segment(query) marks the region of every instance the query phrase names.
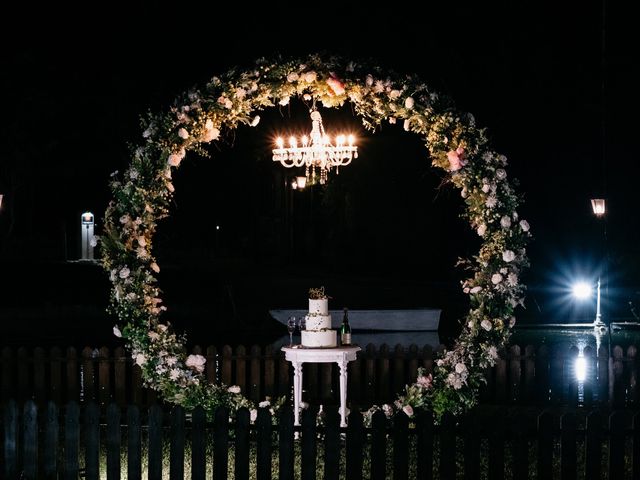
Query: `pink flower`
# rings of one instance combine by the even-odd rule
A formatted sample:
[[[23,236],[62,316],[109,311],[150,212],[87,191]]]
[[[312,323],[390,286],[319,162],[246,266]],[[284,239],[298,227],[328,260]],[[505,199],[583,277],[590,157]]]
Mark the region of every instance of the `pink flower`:
[[[413,416],[414,412],[412,407],[409,405],[405,405],[402,409],[405,414],[409,417]]]
[[[430,374],[426,376],[421,376],[417,377],[416,382],[421,388],[427,389],[431,387],[432,383],[432,374]]]
[[[459,170],[468,163],[467,162],[464,148],[459,147],[455,150],[450,151],[446,154],[449,161],[450,167],[450,171],[455,171]]]
[[[189,355],[185,363],[186,366],[192,368],[198,372],[201,373],[204,371],[206,360],[202,355]]]
[[[344,85],[338,78],[333,75],[327,79],[327,83],[335,95],[341,95],[345,93],[345,90]]]

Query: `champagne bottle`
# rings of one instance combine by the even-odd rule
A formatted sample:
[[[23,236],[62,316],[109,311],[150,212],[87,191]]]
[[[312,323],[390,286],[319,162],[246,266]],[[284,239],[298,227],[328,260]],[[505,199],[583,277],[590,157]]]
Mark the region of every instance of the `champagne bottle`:
[[[340,328],[340,332],[341,344],[347,346],[351,345],[351,328],[348,321],[348,309],[344,308],[343,322]]]

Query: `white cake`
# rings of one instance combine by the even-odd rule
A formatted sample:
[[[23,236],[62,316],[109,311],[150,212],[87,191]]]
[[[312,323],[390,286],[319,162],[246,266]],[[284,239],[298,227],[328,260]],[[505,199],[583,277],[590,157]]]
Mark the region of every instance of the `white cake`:
[[[331,329],[331,316],[328,309],[328,298],[322,298],[320,299],[309,299],[309,312],[305,317],[305,329],[301,331],[301,340],[302,346],[319,348],[326,347],[337,347],[337,331]]]

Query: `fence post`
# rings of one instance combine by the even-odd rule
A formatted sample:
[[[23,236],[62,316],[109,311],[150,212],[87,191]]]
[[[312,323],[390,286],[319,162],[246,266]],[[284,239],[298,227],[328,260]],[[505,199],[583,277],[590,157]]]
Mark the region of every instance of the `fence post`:
[[[609,429],[610,433],[609,442],[609,474],[608,479],[615,479],[624,478],[625,452],[625,443],[626,415],[624,411],[616,411],[611,414],[609,418]]]
[[[59,426],[58,407],[54,402],[50,401],[47,405],[46,415],[44,429],[44,443],[43,447],[44,467],[44,472],[45,478],[57,478],[57,465],[59,437]]]
[[[324,403],[332,402],[334,390],[333,385],[333,375],[334,363],[323,363],[318,365],[319,374],[320,380],[320,400]],[[315,364],[308,364],[309,367]]]
[[[209,383],[216,384],[218,383],[217,352],[216,346],[209,346],[206,350],[206,356],[205,371],[206,377]]]
[[[226,480],[228,475],[228,457],[229,435],[229,410],[225,407],[218,407],[214,413],[214,429],[213,433],[214,449],[214,478],[217,480]]]
[[[107,479],[120,479],[121,467],[120,455],[121,445],[121,427],[120,423],[121,417],[120,408],[114,403],[110,403],[107,408],[106,446],[107,448]]]
[[[551,350],[549,385],[551,393],[551,403],[555,405],[561,405],[564,399],[563,393],[565,384],[564,381],[565,377],[564,373],[565,367],[566,354],[562,346],[557,346]]]
[[[520,402],[521,400],[522,363],[521,348],[517,345],[512,345],[509,350],[509,402]]]
[[[548,349],[545,344],[539,347],[535,360],[535,375],[536,385],[535,390],[537,393],[538,399],[538,403],[542,405],[547,405],[549,398],[549,358]]]
[[[261,400],[261,347],[257,345],[253,345],[250,350],[250,381],[248,394],[247,396],[256,403]]]
[[[85,459],[85,472],[87,479],[96,480],[99,478],[99,463],[100,441],[100,412],[99,407],[92,401],[86,404],[84,412],[84,419],[85,439],[84,443]]]
[[[538,442],[537,465],[537,478],[540,480],[548,480],[553,477],[552,461],[553,457],[553,415],[549,412],[543,412],[538,418]]]
[[[191,458],[192,470],[192,480],[204,480],[206,475],[206,414],[204,409],[200,405],[194,409],[192,416],[192,432],[191,436],[192,440]]]
[[[492,480],[500,480],[504,479],[504,440],[505,420],[503,412],[497,413],[497,412],[486,418],[491,421],[491,425],[487,425],[489,448],[488,477]]]
[[[39,406],[43,405],[46,397],[45,374],[45,350],[41,347],[35,347],[33,357],[33,392],[35,399]]]
[[[433,416],[432,412],[428,411],[419,410],[417,419],[418,423],[417,440],[417,480],[431,480],[433,477],[433,447],[434,443]]]
[[[512,451],[513,479],[525,479],[529,478],[529,444],[528,437],[529,429],[528,418],[524,412],[519,412],[516,417],[511,423],[512,427]]]
[[[576,437],[577,423],[575,414],[571,412],[567,412],[561,416],[561,480],[575,480],[577,477],[577,456]]]
[[[64,454],[64,476],[65,480],[77,480],[79,471],[78,459],[79,455],[79,408],[77,403],[72,401],[68,404],[65,417]]]
[[[235,380],[234,384],[240,387],[241,391],[243,395],[247,395],[246,382],[246,350],[243,345],[239,345],[236,347],[235,370]]]
[[[272,425],[270,411],[266,408],[259,408],[257,416],[257,429],[256,440],[257,446],[256,459],[257,463],[256,468],[256,480],[271,480],[271,466],[272,444]]]
[[[53,346],[50,351],[50,391],[49,400],[53,400],[56,404],[60,404],[62,398],[61,385],[61,372],[62,356],[60,348]]]
[[[408,379],[410,382],[417,378],[418,360],[418,346],[412,343],[409,347],[409,351],[408,358],[409,358],[407,366],[408,372],[407,371]]]
[[[148,446],[148,476],[149,480],[162,480],[162,439],[163,413],[161,408],[157,405],[152,405],[149,409],[149,414],[148,427],[149,431]]]
[[[127,358],[124,349],[121,347],[116,347],[113,352],[114,372],[114,378],[115,400],[120,407],[125,407],[127,400],[126,382],[127,374],[127,367],[126,360]]]
[[[66,384],[67,392],[66,401],[80,401],[79,390],[79,384],[80,374],[77,350],[73,347],[68,347],[66,350]]]
[[[279,413],[278,438],[279,452],[279,480],[293,480],[294,476],[294,435],[293,412],[289,405],[284,405]]]
[[[368,404],[375,403],[377,399],[376,394],[376,389],[377,385],[376,376],[375,360],[376,354],[375,346],[372,344],[367,344],[365,351],[365,378],[366,382],[365,391],[365,398],[363,399],[363,403]]]
[[[19,347],[18,350],[17,360],[18,390],[18,401],[24,401],[30,397],[29,392],[29,369],[30,361],[26,347]]]
[[[340,419],[336,408],[328,408],[326,412],[325,422],[325,461],[324,480],[333,480],[339,478],[340,466],[340,429],[339,425]]]
[[[81,398],[86,402],[92,400],[96,400],[95,389],[95,377],[94,373],[93,350],[89,347],[85,347],[82,351],[82,389]]]
[[[440,428],[440,461],[439,468],[440,478],[444,480],[455,480],[456,476],[456,444],[455,421],[454,417],[449,413],[445,413],[442,417]]]
[[[602,462],[602,436],[603,418],[599,412],[593,411],[587,417],[586,427],[585,458],[585,480],[598,480],[601,478]]]
[[[264,396],[274,397],[276,391],[275,388],[275,368],[273,346],[271,345],[266,346],[264,351],[265,355],[264,366]]]
[[[632,439],[633,444],[632,451],[632,478],[636,479],[640,478],[640,413],[636,413],[633,418],[633,435]]]
[[[393,392],[400,392],[407,383],[405,376],[405,352],[403,346],[398,343],[395,347],[393,355]]]
[[[170,478],[184,478],[185,435],[185,413],[182,406],[177,405],[172,408],[170,416]]]
[[[355,405],[361,405],[361,393],[362,389],[361,380],[361,356],[359,353],[353,362],[349,362],[348,367],[348,376],[349,380],[348,385],[348,393],[351,403]]]
[[[394,415],[393,438],[393,480],[408,479],[409,451],[408,417],[402,410]],[[454,438],[454,452],[455,450],[455,436]],[[444,475],[442,478],[446,478]]]
[[[3,445],[4,447],[4,473],[7,478],[13,478],[17,475],[18,467],[17,448],[18,450],[18,418],[17,405],[14,400],[9,400],[4,409],[4,433]]]
[[[479,427],[480,418],[479,420],[480,411],[476,409],[468,413],[464,420],[463,426],[464,430],[464,476],[465,480],[470,480],[480,478],[480,448],[481,430]]]
[[[637,362],[638,361],[637,354],[638,348],[634,345],[630,345],[627,350],[628,384],[628,399],[627,404],[634,408],[638,408],[639,393],[638,385]]]
[[[250,470],[249,471],[250,457],[250,412],[246,408],[242,408],[237,411],[236,416],[235,443],[235,480],[249,480]],[[204,468],[201,478],[204,480]]]
[[[371,446],[371,455],[370,476],[371,480],[385,480],[386,476],[386,453],[387,449],[386,440],[386,416],[382,411],[378,410],[373,414],[372,419]],[[418,452],[420,456],[420,449]]]
[[[141,426],[139,406],[133,405],[129,405],[127,409],[127,480],[141,480],[142,470]]]
[[[221,382],[227,385],[231,385],[232,379],[232,348],[228,345],[224,345],[222,350],[221,367]]]
[[[615,346],[613,349],[613,358],[609,359],[610,368],[609,387],[609,394],[611,405],[615,408],[623,408],[625,403],[624,367],[623,360],[623,349],[619,346]]]
[[[363,418],[361,413],[357,411],[352,411],[349,415],[348,420],[348,424],[346,436],[346,450],[345,454],[346,458],[346,478],[350,479],[359,480],[363,479],[363,464],[364,434]]]
[[[99,351],[99,364],[98,371],[99,393],[99,397],[100,405],[104,406],[111,401],[110,371],[111,367],[111,355],[109,349],[106,347],[102,347]]]
[[[34,401],[30,400],[25,403],[23,411],[23,470],[24,474],[27,479],[33,479],[37,478],[38,455],[38,421],[37,408]]]
[[[311,405],[310,407],[302,411],[302,447],[301,480],[316,480],[317,450],[316,423],[317,409]]]
[[[602,404],[606,404],[610,401],[609,394],[609,355],[608,346],[603,344],[600,347],[597,352],[597,387],[598,401]]]
[[[385,401],[390,397],[390,384],[389,380],[390,376],[389,347],[387,344],[382,344],[379,349],[379,353],[378,364],[379,368],[378,385],[379,389],[377,395],[378,400]]]
[[[533,345],[528,345],[525,347],[524,370],[524,379],[523,383],[524,387],[524,395],[522,400],[526,402],[535,403],[534,395],[536,382],[535,349]]]
[[[505,351],[501,351],[500,357],[496,359],[496,362],[494,367],[495,377],[494,376],[495,385],[493,393],[493,399],[499,403],[505,403],[507,396],[508,381],[507,380],[507,362],[504,357],[506,353]]]

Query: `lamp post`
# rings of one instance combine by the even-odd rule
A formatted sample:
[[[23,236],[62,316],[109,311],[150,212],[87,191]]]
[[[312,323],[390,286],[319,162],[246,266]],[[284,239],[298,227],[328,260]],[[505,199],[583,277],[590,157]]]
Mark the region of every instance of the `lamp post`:
[[[597,220],[603,222],[602,229],[601,254],[600,257],[602,262],[600,268],[601,273],[598,278],[597,289],[597,310],[596,319],[593,326],[597,328],[606,326],[602,319],[600,312],[600,293],[601,277],[604,277],[604,281],[607,297],[608,299],[608,283],[607,272],[608,264],[607,251],[606,212],[606,200],[602,198],[595,198],[591,200],[592,211]]]

